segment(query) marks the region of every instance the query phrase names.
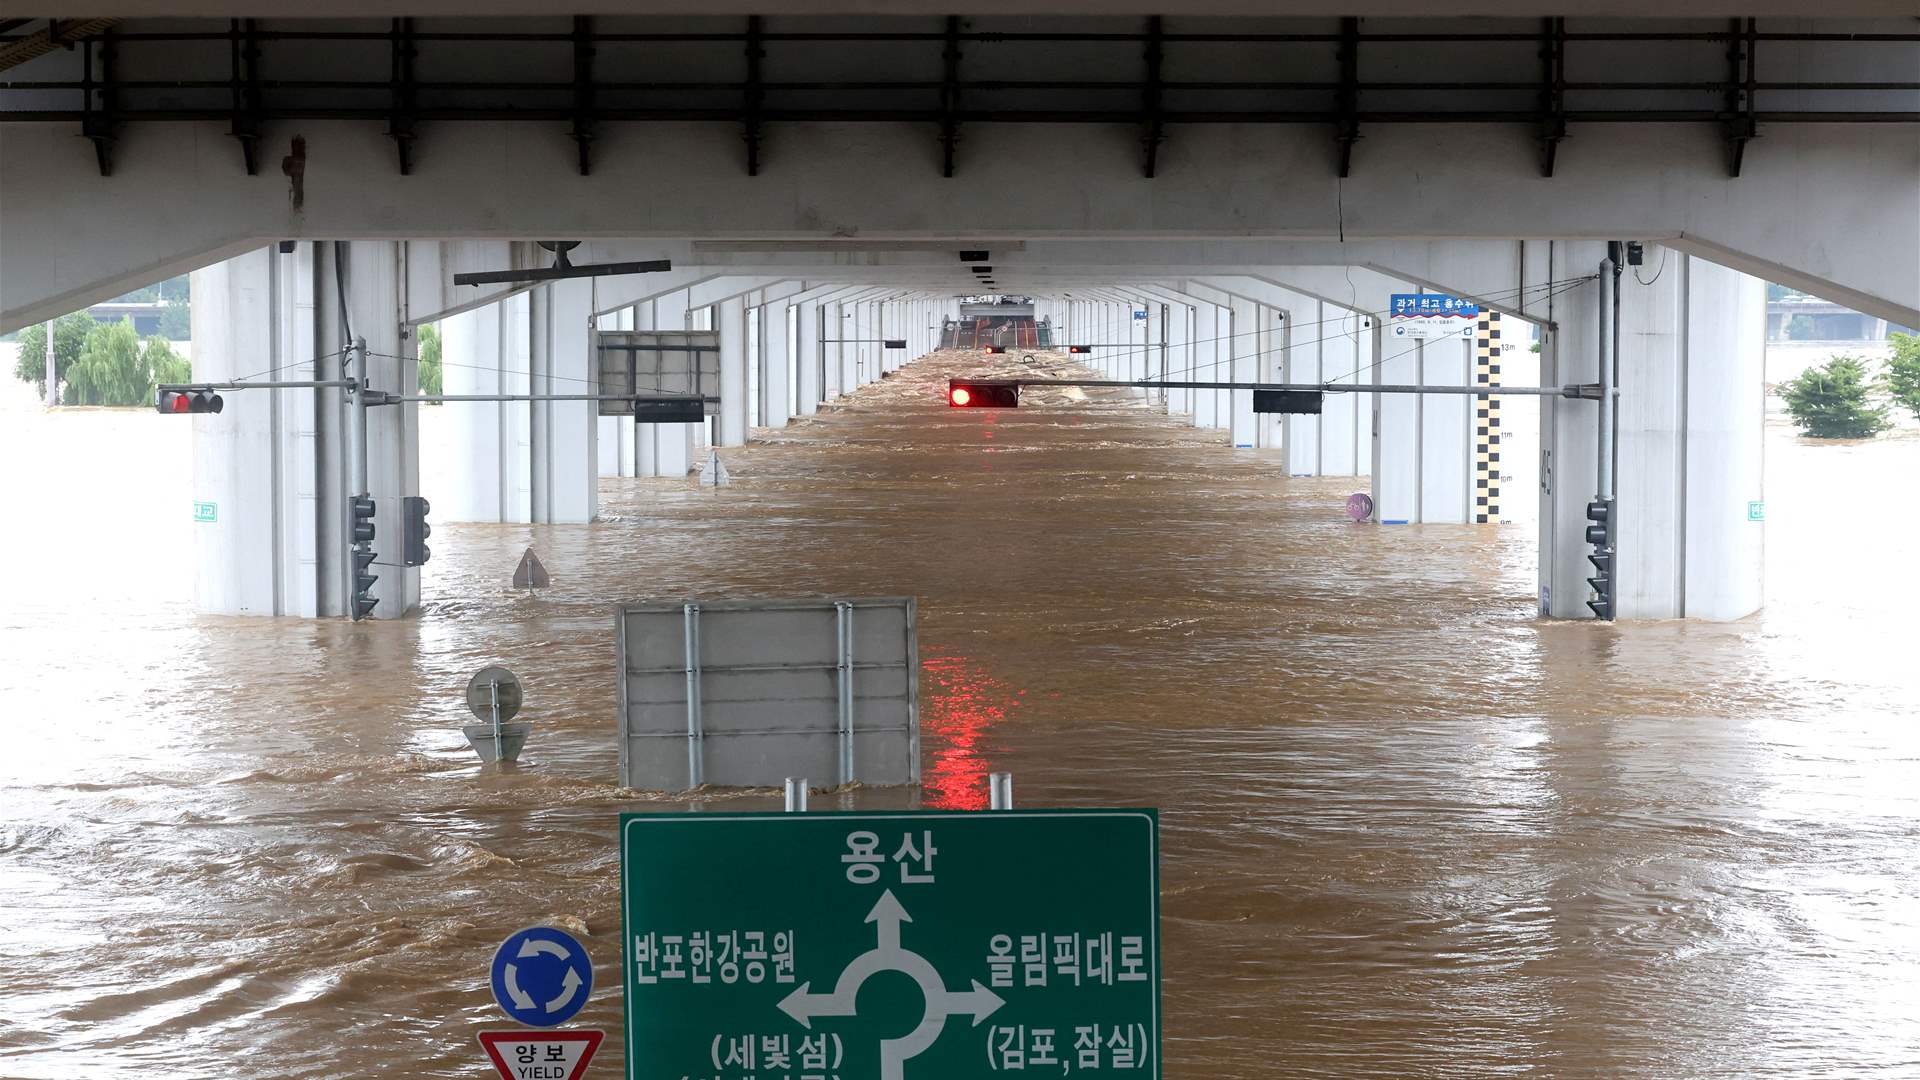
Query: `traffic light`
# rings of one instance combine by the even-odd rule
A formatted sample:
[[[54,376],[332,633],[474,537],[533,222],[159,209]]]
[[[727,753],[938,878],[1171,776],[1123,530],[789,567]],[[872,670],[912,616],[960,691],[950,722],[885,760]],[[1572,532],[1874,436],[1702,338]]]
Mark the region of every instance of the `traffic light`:
[[[377,504],[370,496],[361,495],[350,498],[349,505],[351,518],[350,533],[352,544],[350,551],[353,588],[351,616],[356,620],[368,617],[379,600],[369,594],[378,577],[370,572],[376,555],[371,546],[376,534],[374,519]]]
[[[163,414],[197,414],[222,412],[225,403],[220,395],[211,391],[181,391],[161,390],[156,392],[156,410]]]
[[[984,346],[984,352],[988,354],[1004,354],[1007,350],[1005,346],[992,345]]]
[[[375,538],[374,518],[376,509],[374,500],[368,496],[356,496],[351,499],[350,507],[352,518],[351,537],[354,544],[371,543]]]
[[[1093,346],[1089,345],[1070,345],[1067,351],[1071,354],[1090,354],[1093,350]]]
[[[368,617],[378,602],[378,598],[369,594],[379,577],[369,572],[376,555],[372,550],[355,547],[351,552],[353,580],[353,608],[352,617],[356,620]]]
[[[431,531],[426,519],[431,507],[425,498],[415,496],[403,498],[403,549],[402,566],[422,566],[430,560],[430,550],[425,542]]]
[[[1012,380],[952,379],[949,384],[948,402],[951,408],[1013,408],[1019,405],[1019,382]]]
[[[1586,603],[1597,619],[1614,620],[1616,610],[1615,547],[1617,525],[1613,498],[1600,496],[1587,504],[1586,515],[1591,523],[1586,530],[1586,540],[1594,549],[1586,556],[1595,569],[1595,576],[1586,579],[1596,595]]]

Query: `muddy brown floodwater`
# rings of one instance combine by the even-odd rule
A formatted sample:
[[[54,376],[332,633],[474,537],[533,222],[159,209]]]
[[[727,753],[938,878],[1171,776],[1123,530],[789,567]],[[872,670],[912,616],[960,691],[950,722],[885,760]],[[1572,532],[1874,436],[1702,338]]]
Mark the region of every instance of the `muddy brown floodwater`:
[[[549,920],[585,933],[600,968],[584,1024],[620,1029],[617,812],[686,801],[615,788],[613,604],[644,599],[905,593],[919,597],[926,805],[982,806],[989,770],[1013,770],[1022,805],[1155,805],[1163,810],[1166,1069],[1172,1077],[1920,1077],[1920,657],[1910,615],[1920,438],[1812,450],[1770,433],[1770,609],[1738,624],[1600,625],[1536,621],[1530,529],[1350,525],[1342,507],[1356,481],[1284,479],[1268,453],[1233,451],[1114,392],[1033,394],[1019,411],[945,409],[941,379],[981,360],[940,355],[726,459],[735,483],[717,491],[678,481],[606,481],[603,523],[569,527],[436,525],[420,617],[376,624],[198,617],[189,612],[186,426],[148,413],[9,413],[0,425],[14,527],[0,631],[0,1076],[34,1078],[484,1076],[474,1032],[499,1020],[484,981],[491,949],[512,928]],[[480,769],[458,733],[465,676],[492,661],[523,673],[537,730],[523,769]],[[535,598],[506,585],[528,543],[545,558],[555,585]],[[816,796],[816,806],[910,806],[910,790]],[[712,809],[766,809],[775,794],[702,794]],[[615,1033],[592,1075],[623,1075]]]

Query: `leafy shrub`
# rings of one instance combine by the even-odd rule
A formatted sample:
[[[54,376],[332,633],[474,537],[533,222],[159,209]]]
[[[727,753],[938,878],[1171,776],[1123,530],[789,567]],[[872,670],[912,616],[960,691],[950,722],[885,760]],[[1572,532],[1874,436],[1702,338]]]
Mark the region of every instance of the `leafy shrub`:
[[[1888,364],[1887,382],[1895,403],[1911,412],[1916,418],[1920,418],[1920,334],[1895,333],[1889,336],[1894,352]]]
[[[1862,360],[1848,356],[1834,356],[1822,367],[1810,368],[1779,386],[1778,391],[1794,421],[1805,436],[1830,439],[1869,438],[1890,427],[1886,406],[1872,404],[1871,397],[1874,385]]]

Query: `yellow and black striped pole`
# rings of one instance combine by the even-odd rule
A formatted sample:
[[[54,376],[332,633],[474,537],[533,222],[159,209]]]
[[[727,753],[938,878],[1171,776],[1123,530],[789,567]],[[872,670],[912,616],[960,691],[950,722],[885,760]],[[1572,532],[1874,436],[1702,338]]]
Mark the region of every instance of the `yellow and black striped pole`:
[[[1500,441],[1500,398],[1489,391],[1476,394],[1475,487],[1474,521],[1481,524],[1498,523],[1501,467]],[[1484,310],[1479,318],[1476,346],[1476,383],[1488,391],[1500,386],[1500,314]]]

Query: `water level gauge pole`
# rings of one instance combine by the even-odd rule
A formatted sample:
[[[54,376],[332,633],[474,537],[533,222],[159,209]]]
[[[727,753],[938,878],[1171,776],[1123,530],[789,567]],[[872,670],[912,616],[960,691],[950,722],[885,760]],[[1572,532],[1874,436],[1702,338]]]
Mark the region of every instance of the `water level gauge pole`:
[[[995,772],[990,775],[990,810],[1013,810],[1013,774],[1009,772]]]
[[[808,808],[808,782],[806,778],[787,777],[784,781],[785,812],[805,812]]]
[[[496,758],[496,762],[504,762],[506,758],[504,752],[503,731],[500,704],[498,678],[489,681],[489,690],[491,717]]]

